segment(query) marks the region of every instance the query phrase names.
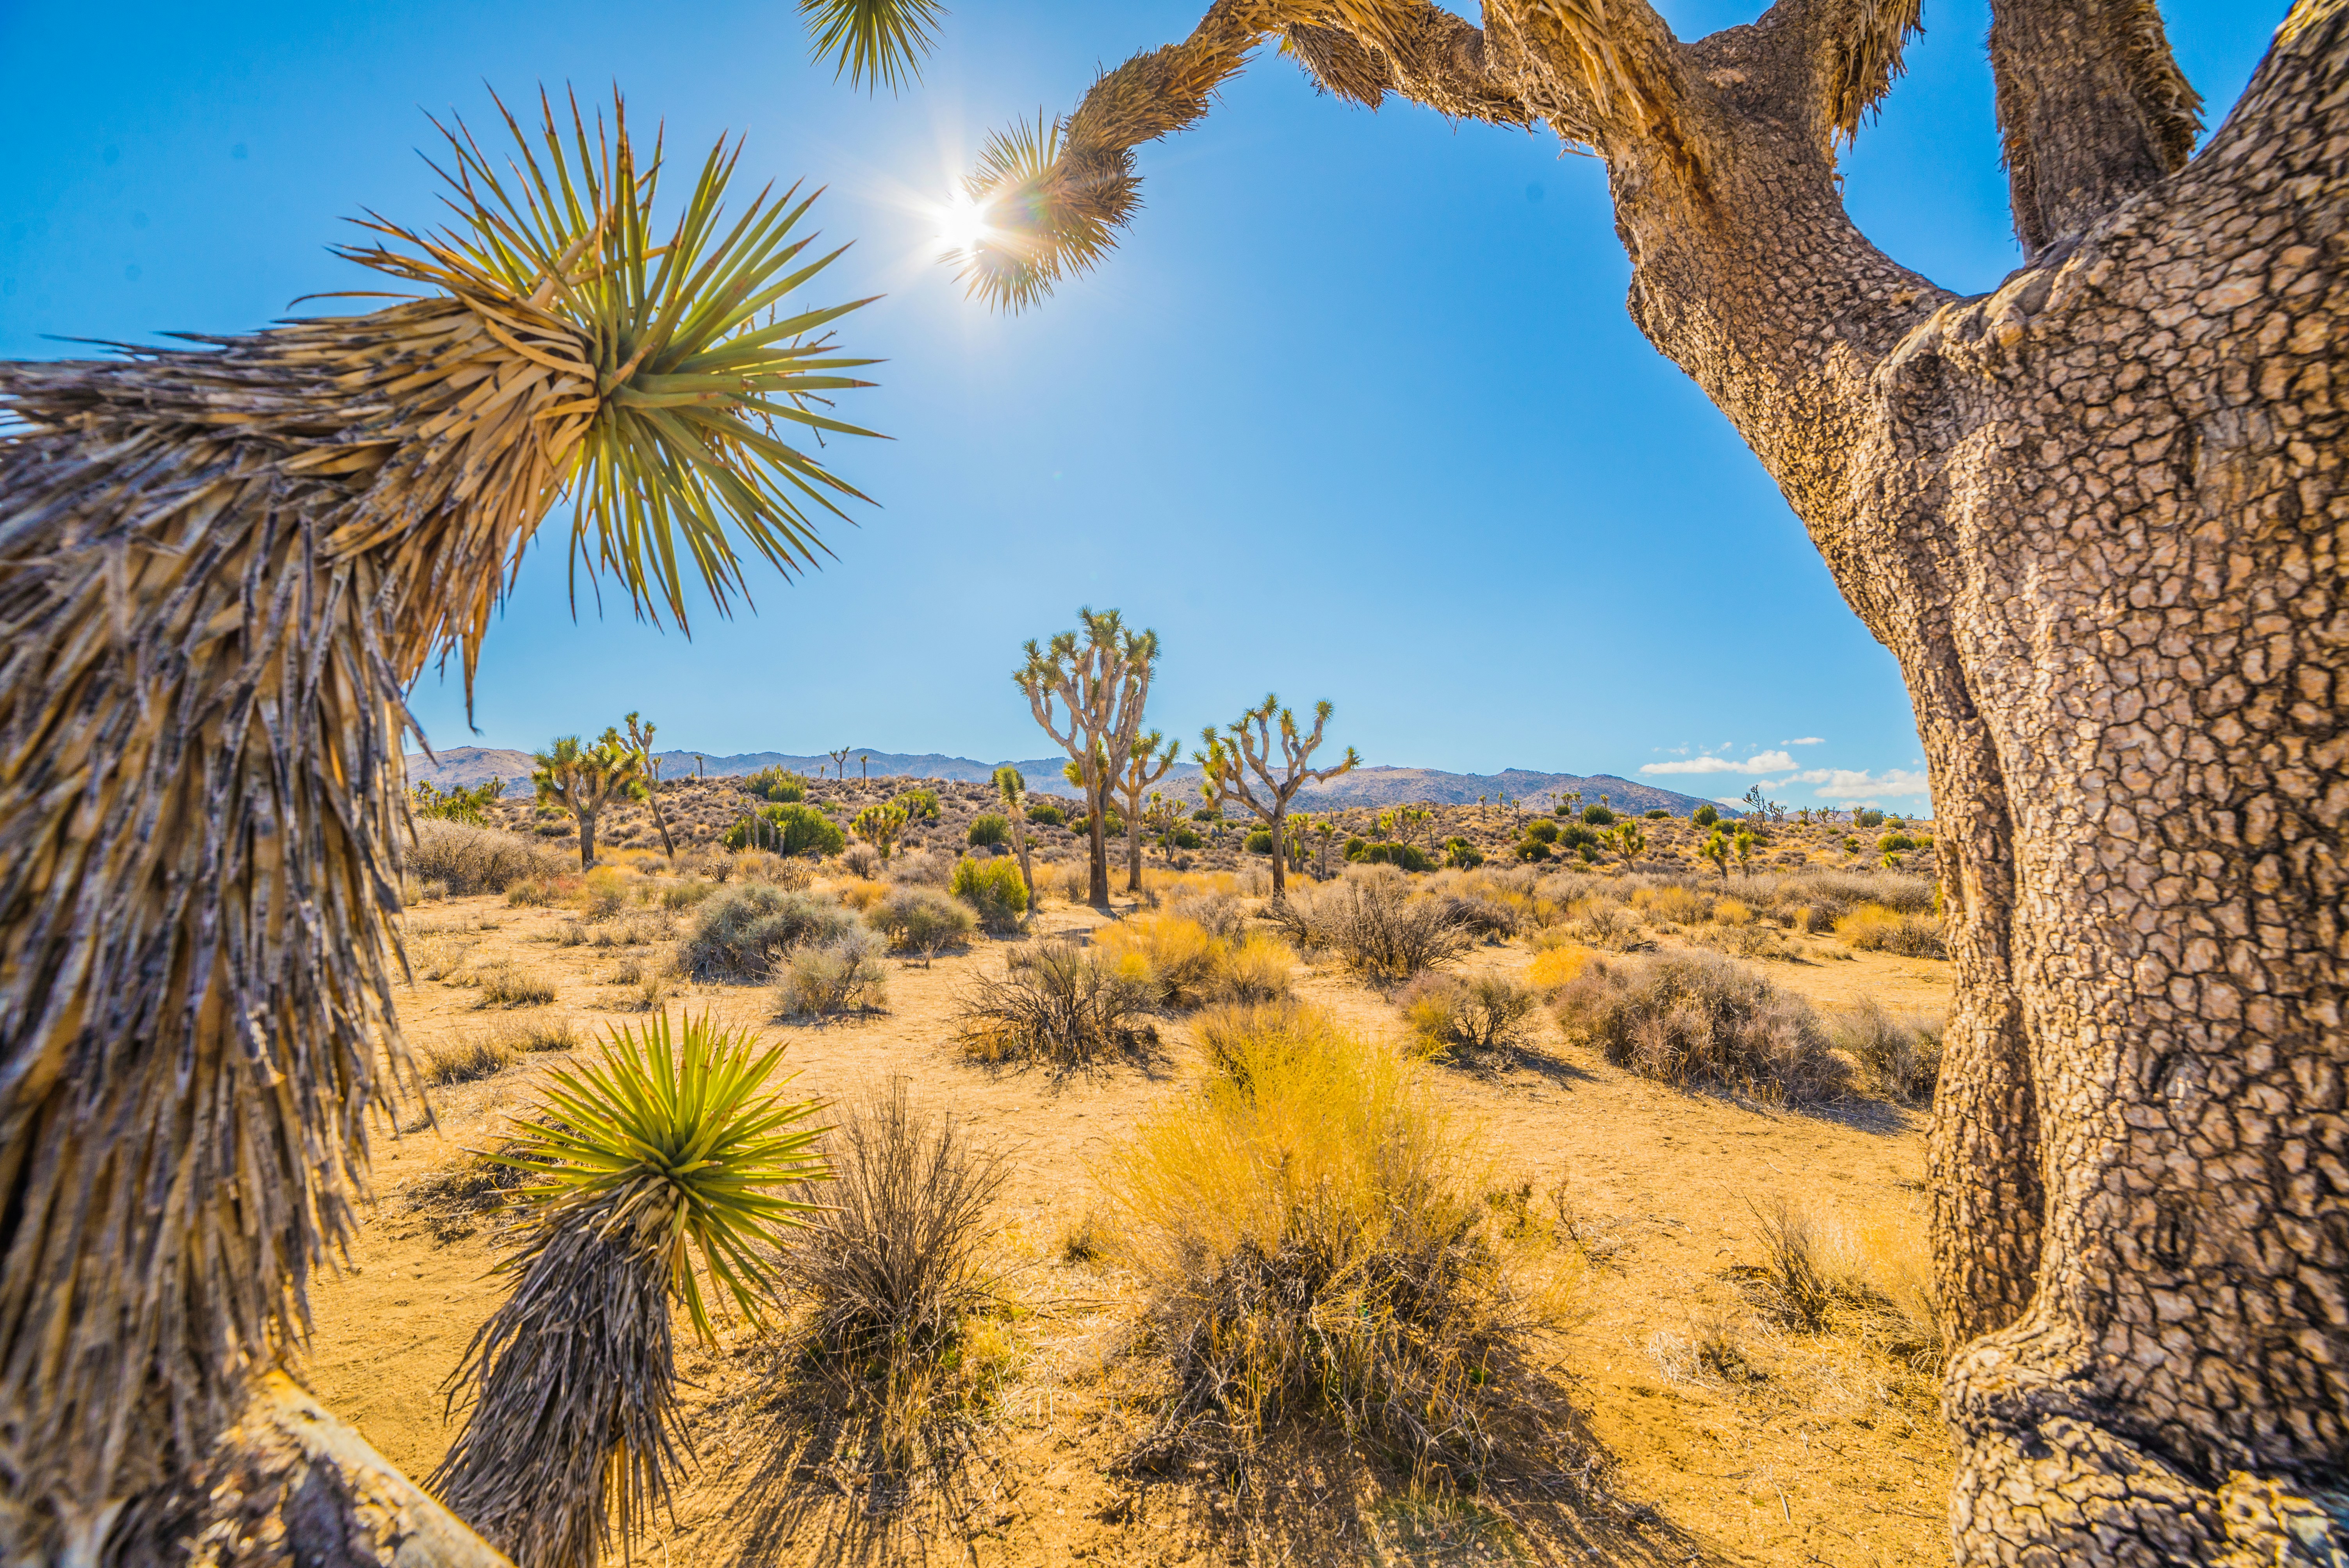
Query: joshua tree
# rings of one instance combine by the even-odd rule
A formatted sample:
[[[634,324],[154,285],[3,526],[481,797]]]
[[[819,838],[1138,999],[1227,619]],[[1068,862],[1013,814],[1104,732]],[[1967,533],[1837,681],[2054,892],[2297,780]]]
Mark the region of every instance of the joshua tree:
[[[557,738],[548,752],[534,754],[532,779],[541,802],[568,811],[576,822],[583,871],[594,867],[595,826],[602,812],[616,800],[641,799],[648,792],[639,754],[624,741],[616,728],[608,727],[594,747],[583,747],[576,736]]]
[[[1036,892],[1027,834],[1024,777],[1015,769],[1007,765],[995,770],[992,781],[1004,804],[1031,911],[1036,908]]]
[[[1613,836],[1628,867],[1635,864],[1638,858],[1646,851],[1647,841],[1644,831],[1633,821],[1626,820],[1614,830]]]
[[[674,1040],[666,1013],[638,1036],[622,1027],[590,1065],[554,1072],[541,1105],[497,1160],[538,1180],[523,1194],[537,1212],[500,1270],[514,1279],[509,1297],[477,1332],[450,1385],[450,1404],[470,1403],[468,1420],[431,1481],[444,1500],[526,1568],[595,1568],[607,1539],[627,1541],[667,1500],[687,1434],[677,1405],[670,1304],[682,1304],[696,1336],[714,1346],[713,1325],[694,1262],[730,1303],[756,1322],[771,1285],[764,1261],[785,1231],[822,1206],[781,1195],[797,1183],[829,1179],[811,1121],[818,1102],[780,1100],[781,1047],[759,1051],[754,1035],[688,1017]]]
[[[860,755],[861,779],[868,782],[870,778],[869,768],[871,758],[869,754]]]
[[[897,840],[908,821],[905,808],[894,803],[885,805],[876,803],[863,808],[853,820],[852,830],[859,839],[874,847],[885,862],[889,859]]]
[[[651,748],[657,727],[649,723],[640,723],[638,713],[632,712],[626,716],[629,743],[637,757],[646,780],[647,799],[663,841],[665,854],[673,861],[676,856],[674,842],[659,801],[659,763]]]
[[[2295,0],[2240,100],[2198,155],[2199,107],[2149,0],[1992,0],[1988,51],[2023,265],[1988,294],[1962,298],[1878,251],[1845,212],[1836,158],[1899,77],[1916,1],[1781,0],[1755,22],[1683,42],[1647,0],[1485,0],[1481,28],[1423,0],[1217,0],[1192,36],[1102,75],[1052,137],[999,136],[972,182],[991,235],[965,256],[974,289],[1016,306],[1101,259],[1139,207],[1133,149],[1195,121],[1257,45],[1273,36],[1333,94],[1373,107],[1393,93],[1457,117],[1549,130],[1606,161],[1636,323],[1732,419],[1809,530],[1847,598],[1902,665],[1928,757],[1959,991],[1930,1140],[1937,1288],[1958,1339],[1944,1400],[1960,1440],[1957,1549],[1963,1559],[2263,1558],[2343,1542],[2308,1491],[2349,1470],[2349,1311],[2331,1282],[2349,1275],[2340,1193],[2314,1198],[2303,1161],[2349,1136],[2337,1091],[2344,1068],[2342,818],[2349,775],[2337,728],[2349,663],[2334,583],[2349,469],[2339,366],[2348,334],[2349,0]]]
[[[1326,816],[1314,821],[1311,826],[1319,840],[1316,867],[1316,876],[1326,881],[1330,873],[1328,862],[1330,847],[1339,830],[1339,825],[1333,820]]]
[[[1142,891],[1143,797],[1149,788],[1164,777],[1180,758],[1180,739],[1169,739],[1154,729],[1137,739],[1123,767],[1113,777],[1114,787],[1123,798],[1129,842],[1128,892],[1139,894]]]
[[[1084,792],[1091,818],[1089,903],[1107,910],[1110,894],[1104,821],[1112,781],[1123,774],[1135,747],[1159,650],[1155,632],[1128,630],[1117,611],[1096,612],[1081,607],[1081,630],[1059,633],[1044,646],[1032,640],[1025,645],[1026,664],[1012,676],[1028,698],[1037,722],[1073,759],[1072,779]],[[1055,705],[1066,709],[1066,733],[1054,722]]]
[[[1728,861],[1732,851],[1728,836],[1717,829],[1696,848],[1699,857],[1714,864],[1724,884],[1728,878]]]
[[[843,747],[826,753],[835,765],[835,777],[844,782],[844,762],[854,748]]]
[[[1309,735],[1299,730],[1292,710],[1279,706],[1276,696],[1268,695],[1264,703],[1247,711],[1220,732],[1211,725],[1201,732],[1205,751],[1198,755],[1217,806],[1237,800],[1264,822],[1273,837],[1272,897],[1284,896],[1288,859],[1286,820],[1291,800],[1306,783],[1324,781],[1354,769],[1360,760],[1350,746],[1336,766],[1316,771],[1309,759],[1322,742],[1326,723],[1335,708],[1326,698],[1315,706],[1315,724]]]
[[[638,167],[625,127],[561,126],[550,108],[543,132],[494,160],[458,127],[448,146],[456,229],[427,239],[382,222],[357,258],[414,288],[388,308],[117,359],[0,365],[0,1559],[32,1563],[166,1556],[178,1526],[166,1506],[250,1400],[232,1468],[246,1501],[284,1494],[328,1462],[327,1427],[283,1414],[298,1396],[264,1377],[304,1330],[307,1278],[348,1236],[385,1060],[403,1063],[388,964],[405,689],[436,651],[457,654],[467,685],[517,557],[557,499],[570,495],[589,569],[612,571],[638,608],[685,622],[687,559],[723,609],[745,582],[737,543],[786,569],[813,564],[816,513],[854,490],[783,438],[792,424],[844,431],[815,401],[852,385],[823,329],[852,306],[769,314],[812,273],[801,198],[755,199],[719,221],[732,150],[713,150],[669,232],[652,229],[657,170]],[[330,1509],[283,1523],[282,1551],[307,1559],[362,1550],[357,1533],[311,1540]],[[416,1493],[432,1531],[466,1534]]]
[[[1756,841],[1755,836],[1745,828],[1740,827],[1731,841],[1741,875],[1750,876],[1752,872],[1752,859]]]

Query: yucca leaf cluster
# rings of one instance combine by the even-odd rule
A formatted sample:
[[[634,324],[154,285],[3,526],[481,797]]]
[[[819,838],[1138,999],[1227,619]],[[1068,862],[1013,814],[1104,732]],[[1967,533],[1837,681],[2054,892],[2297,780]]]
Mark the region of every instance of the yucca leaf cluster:
[[[527,1568],[592,1568],[606,1539],[626,1540],[667,1491],[685,1441],[678,1413],[670,1304],[681,1301],[698,1337],[714,1341],[711,1306],[699,1278],[755,1322],[773,1284],[770,1262],[782,1233],[818,1207],[792,1184],[829,1180],[812,1101],[790,1101],[769,1090],[782,1048],[760,1048],[751,1031],[719,1028],[705,1016],[673,1031],[666,1013],[641,1031],[617,1029],[592,1065],[557,1071],[512,1143],[487,1157],[532,1179],[518,1195],[531,1209],[519,1246],[499,1267],[516,1278],[512,1294],[477,1334],[450,1385],[452,1404],[470,1398],[468,1422],[432,1481],[446,1502]]]

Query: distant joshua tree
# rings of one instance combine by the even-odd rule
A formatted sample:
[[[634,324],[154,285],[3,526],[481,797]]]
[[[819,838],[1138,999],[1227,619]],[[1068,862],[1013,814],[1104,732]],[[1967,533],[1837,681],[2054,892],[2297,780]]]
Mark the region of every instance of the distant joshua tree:
[[[1234,801],[1245,806],[1266,824],[1273,838],[1272,897],[1283,897],[1287,882],[1286,820],[1291,800],[1306,783],[1324,781],[1351,770],[1360,761],[1350,746],[1337,765],[1315,771],[1309,760],[1320,743],[1335,705],[1325,699],[1315,705],[1315,723],[1309,734],[1299,730],[1292,710],[1279,706],[1277,696],[1269,694],[1263,704],[1247,711],[1220,732],[1211,725],[1201,733],[1206,749],[1200,758],[1218,806]]]
[[[993,783],[1004,805],[1029,899],[1029,909],[1036,908],[1036,892],[1028,839],[1024,777],[1014,768],[1007,765],[994,770]]]
[[[1106,911],[1110,897],[1105,833],[1107,808],[1112,782],[1124,771],[1136,744],[1160,647],[1154,632],[1128,630],[1118,612],[1080,609],[1082,633],[1066,630],[1043,645],[1032,640],[1025,645],[1026,662],[1012,677],[1027,696],[1037,722],[1071,757],[1077,781],[1087,800],[1090,820],[1089,903]]]
[[[617,800],[644,799],[650,790],[640,754],[610,727],[593,747],[583,747],[576,736],[557,738],[548,752],[534,754],[532,779],[540,801],[569,812],[576,823],[582,870],[594,867],[596,825],[601,814]]]
[[[640,714],[632,711],[625,717],[629,744],[636,755],[647,783],[647,799],[663,842],[665,853],[672,861],[676,856],[675,845],[659,800],[659,764],[651,748],[656,729],[651,723],[640,723]]]
[[[826,752],[835,767],[835,778],[844,782],[844,762],[853,752],[853,748],[844,747]]]
[[[1164,776],[1180,758],[1180,740],[1169,739],[1154,729],[1136,741],[1125,765],[1113,778],[1115,788],[1123,798],[1129,845],[1129,892],[1137,894],[1143,891],[1142,843],[1143,831],[1143,799],[1145,791]]]

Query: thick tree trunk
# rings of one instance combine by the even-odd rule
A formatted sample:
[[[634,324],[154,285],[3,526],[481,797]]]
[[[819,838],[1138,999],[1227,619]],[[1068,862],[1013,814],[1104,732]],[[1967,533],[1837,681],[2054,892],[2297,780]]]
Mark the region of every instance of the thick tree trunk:
[[[1110,907],[1111,894],[1106,846],[1106,813],[1108,792],[1105,784],[1087,787],[1088,803],[1091,824],[1089,837],[1089,903],[1097,910],[1107,911]]]
[[[578,837],[583,872],[593,869],[595,862],[595,835],[597,812],[580,811],[576,813]]]
[[[1992,62],[2026,265],[1988,296],[1960,299],[1875,251],[1842,210],[1834,151],[1890,86],[1915,10],[1894,0],[1782,0],[1755,23],[1682,44],[1644,0],[1485,0],[1482,30],[1422,0],[1217,0],[1190,38],[1109,73],[1073,113],[1048,197],[1070,232],[1123,223],[1137,206],[1131,150],[1204,115],[1215,88],[1274,31],[1330,91],[1372,105],[1395,91],[1454,115],[1550,128],[1606,159],[1636,323],[1733,420],[1803,520],[1849,603],[1902,665],[1929,758],[1958,993],[1930,1142],[1937,1278],[1956,1340],[1945,1405],[1961,1443],[1953,1543],[1966,1563],[2341,1563],[2349,1553],[2349,616],[2341,550],[2349,505],[2340,347],[2349,328],[2349,0],[2300,0],[2229,122],[2189,164],[2195,106],[2147,0],[1993,0]],[[1009,247],[978,273],[1004,299],[1048,282]]]
[[[1272,839],[1270,858],[1271,867],[1271,897],[1277,900],[1285,896],[1287,848],[1286,840],[1286,810],[1284,801],[1267,820]]]
[[[1678,144],[1607,145],[1638,324],[1714,397],[1777,478],[1855,607],[1902,663],[1929,755],[1959,990],[1930,1148],[1940,1286],[1960,1340],[1946,1398],[1962,1446],[1953,1522],[1966,1562],[2291,1562],[2349,1549],[2349,1044],[2339,1012],[2349,965],[2342,833],[2349,817],[2348,656],[2340,553],[2349,502],[2334,367],[2349,317],[2349,42],[2338,2],[2301,8],[2230,124],[2190,166],[2137,195],[1982,298],[1955,299],[1878,255],[1843,218],[1822,136],[1794,115],[1816,42],[1786,10],[1687,48]]]

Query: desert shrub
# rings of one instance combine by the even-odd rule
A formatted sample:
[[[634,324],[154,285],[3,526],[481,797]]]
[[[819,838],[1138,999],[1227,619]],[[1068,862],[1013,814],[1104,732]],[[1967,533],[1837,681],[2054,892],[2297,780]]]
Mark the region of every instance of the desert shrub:
[[[1181,896],[1168,905],[1168,913],[1195,923],[1219,940],[1231,941],[1239,937],[1246,918],[1237,899],[1231,893],[1216,892]]]
[[[524,973],[510,963],[499,963],[478,970],[461,978],[477,989],[475,1006],[481,1008],[547,1006],[555,999],[554,989],[541,977]]]
[[[1605,827],[1614,825],[1617,814],[1606,804],[1593,803],[1584,807],[1580,814],[1580,822],[1594,827]]]
[[[813,806],[788,801],[761,806],[730,826],[720,841],[729,850],[756,849],[784,856],[838,854],[847,842],[843,832],[831,818]]]
[[[796,1018],[829,1016],[850,1011],[878,1011],[886,1006],[886,971],[880,956],[881,941],[869,930],[854,926],[829,942],[805,944],[789,951],[778,963],[777,1010],[781,1016]]]
[[[1864,951],[1885,951],[1905,956],[1945,958],[1947,954],[1941,920],[1930,913],[1897,912],[1877,904],[1865,904],[1835,922],[1835,934],[1852,948]]]
[[[665,885],[659,892],[659,903],[662,909],[673,913],[692,909],[717,891],[717,884],[696,877]]]
[[[1692,814],[1691,821],[1698,828],[1709,828],[1720,821],[1720,812],[1712,803],[1703,803],[1699,805]]]
[[[510,891],[519,882],[556,877],[563,872],[563,857],[542,850],[519,835],[458,820],[427,818],[415,820],[415,840],[404,847],[403,870],[420,882],[441,882],[450,895],[462,896]]]
[[[782,1249],[777,1272],[806,1309],[809,1358],[831,1377],[852,1413],[864,1418],[868,1459],[885,1471],[901,1471],[921,1460],[928,1422],[939,1410],[942,1384],[968,1359],[959,1352],[972,1321],[999,1293],[984,1264],[988,1208],[1010,1172],[1000,1156],[975,1146],[950,1113],[928,1118],[913,1108],[903,1078],[893,1078],[885,1088],[853,1105],[826,1142],[835,1180],[795,1195],[823,1207]]]
[[[900,854],[890,867],[891,881],[902,885],[914,885],[942,889],[947,887],[953,877],[957,857],[952,857],[925,849],[915,852]]]
[[[1706,894],[1684,886],[1671,884],[1638,890],[1633,896],[1633,904],[1643,911],[1651,921],[1661,924],[1690,925],[1701,923],[1709,918],[1713,901]]]
[[[1855,1058],[1870,1090],[1896,1102],[1913,1105],[1930,1102],[1938,1081],[1945,1026],[1938,1020],[1914,1016],[1897,1018],[1872,999],[1866,999],[1855,1010],[1832,1019],[1828,1031],[1835,1045]]]
[[[575,874],[567,873],[563,875],[527,876],[510,884],[506,890],[506,899],[509,906],[543,908],[552,906],[572,896],[577,891],[578,880]]]
[[[1027,809],[1027,817],[1030,822],[1055,827],[1064,826],[1067,820],[1066,814],[1059,805],[1049,801],[1034,801]]]
[[[1159,1000],[1175,1006],[1194,1006],[1210,998],[1219,970],[1224,945],[1198,923],[1169,913],[1136,914],[1094,932],[1094,944],[1098,960],[1153,987]]]
[[[788,857],[762,849],[746,849],[733,854],[728,863],[731,879],[741,883],[758,882],[792,892],[802,892],[813,884],[814,866],[811,859],[800,856]]]
[[[1733,1266],[1729,1273],[1743,1284],[1750,1299],[1779,1326],[1807,1334],[1852,1333],[1875,1340],[1889,1354],[1922,1370],[1938,1370],[1947,1346],[1930,1300],[1920,1297],[1912,1281],[1893,1277],[1909,1272],[1846,1228],[1794,1207],[1782,1198],[1771,1205],[1755,1207],[1762,1263]]]
[[[1334,952],[1351,968],[1381,979],[1402,980],[1455,959],[1475,943],[1475,934],[1457,917],[1446,900],[1411,900],[1399,874],[1390,871],[1382,878],[1353,875],[1311,892],[1294,892],[1263,913],[1300,945]]]
[[[1436,1103],[1416,1066],[1393,1047],[1353,1038],[1301,1008],[1260,1008],[1219,1014],[1206,1030],[1219,1067],[1184,1099],[1154,1115],[1112,1151],[1104,1167],[1107,1249],[1139,1282],[1156,1348],[1169,1360],[1174,1387],[1137,1460],[1201,1452],[1245,1460],[1271,1429],[1291,1421],[1326,1421],[1418,1469],[1440,1467],[1470,1480],[1496,1455],[1499,1401],[1537,1384],[1523,1351],[1530,1333],[1557,1317],[1557,1294],[1534,1289],[1474,1183],[1482,1160]]]
[[[1154,1029],[1141,1020],[1157,1000],[1154,985],[1066,940],[1038,943],[1011,953],[1003,976],[979,978],[957,1006],[957,1037],[967,1053],[980,1061],[1041,1061],[1062,1068],[1091,1066],[1112,1053],[1130,1051],[1155,1040]]]
[[[1444,862],[1447,866],[1464,870],[1471,870],[1483,864],[1485,857],[1466,838],[1455,836],[1447,840],[1444,846]]]
[[[809,785],[805,778],[777,766],[768,766],[747,777],[744,787],[749,793],[763,800],[780,803],[797,803],[804,800]]]
[[[1864,829],[1872,829],[1882,825],[1887,820],[1885,812],[1873,809],[1862,809],[1854,813],[1854,826]]]
[[[1655,808],[1648,810],[1642,814],[1647,820],[1667,820],[1671,815],[1668,809],[1661,808]]]
[[[1442,900],[1454,918],[1469,932],[1482,939],[1503,940],[1516,934],[1521,922],[1517,912],[1509,904],[1472,893],[1448,895]]]
[[[1010,823],[1007,817],[999,813],[985,813],[975,817],[967,830],[967,841],[972,848],[1002,845],[1010,841]]]
[[[1596,846],[1601,842],[1599,835],[1594,828],[1576,820],[1557,828],[1553,841],[1561,851],[1579,849],[1586,846]]]
[[[892,945],[921,955],[925,960],[966,940],[977,927],[977,919],[968,906],[950,895],[927,886],[895,886],[865,914],[867,922],[889,939]]]
[[[1537,952],[1526,972],[1527,983],[1538,991],[1551,992],[1575,980],[1594,955],[1590,949],[1572,944],[1562,944]]]
[[[680,957],[683,968],[697,978],[750,982],[768,977],[776,957],[805,943],[835,941],[854,926],[854,917],[834,900],[758,884],[732,886],[705,901]]]
[[[1741,901],[1734,898],[1724,897],[1715,901],[1711,911],[1711,919],[1716,923],[1726,926],[1744,925],[1754,919],[1752,908]]]
[[[1257,829],[1247,833],[1244,841],[1244,849],[1247,853],[1268,855],[1272,852],[1274,846],[1274,836],[1268,829]]]
[[[1609,896],[1593,895],[1576,902],[1568,910],[1569,917],[1599,945],[1616,945],[1627,941],[1637,933],[1638,921],[1624,903]]]
[[[629,902],[630,891],[627,876],[616,867],[599,865],[585,874],[579,896],[584,918],[591,922],[608,920],[619,914]]]
[[[1016,930],[1028,910],[1028,891],[1017,863],[1009,859],[964,859],[955,866],[948,891],[969,905],[984,927],[992,933]]]
[[[936,790],[926,788],[917,788],[901,793],[890,803],[904,812],[907,822],[935,822],[939,820],[941,809]]]
[[[1268,933],[1257,932],[1227,944],[1219,962],[1214,994],[1237,1003],[1263,1003],[1285,998],[1290,995],[1296,954],[1284,942]]]
[[[1468,977],[1432,973],[1415,979],[1396,999],[1413,1039],[1424,1052],[1437,1056],[1455,1051],[1482,1054],[1520,1049],[1532,1042],[1540,997],[1530,986],[1504,975],[1487,974]]]
[[[861,879],[871,880],[876,877],[884,863],[883,858],[877,850],[869,843],[859,842],[850,845],[839,853],[839,861],[843,868]]]
[[[512,1065],[518,1058],[513,1047],[493,1036],[476,1035],[448,1044],[419,1047],[413,1054],[416,1068],[427,1082],[440,1086],[450,1086],[489,1077]]]
[[[1608,1062],[1675,1087],[1707,1083],[1759,1099],[1814,1102],[1838,1098],[1850,1088],[1850,1068],[1831,1048],[1826,1031],[1806,1002],[1778,990],[1758,973],[1709,954],[1690,951],[1642,960],[1593,960],[1557,993],[1552,1004],[1563,1026],[1600,1047]]]
[[[1549,859],[1551,852],[1550,845],[1536,839],[1525,839],[1513,846],[1513,852],[1519,861],[1528,862],[1541,862]]]
[[[1538,819],[1526,825],[1525,837],[1530,840],[1548,844],[1554,844],[1558,841],[1560,830],[1557,822],[1546,819]]]
[[[1407,872],[1420,872],[1433,870],[1436,862],[1431,856],[1416,846],[1398,841],[1368,843],[1358,856],[1349,856],[1360,863],[1392,865]]]

